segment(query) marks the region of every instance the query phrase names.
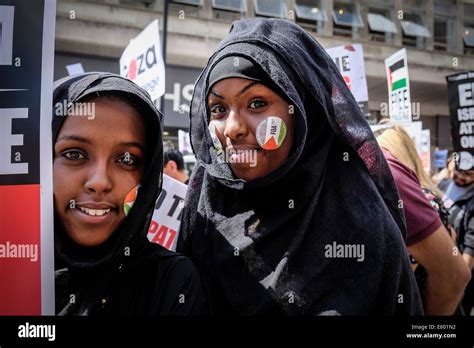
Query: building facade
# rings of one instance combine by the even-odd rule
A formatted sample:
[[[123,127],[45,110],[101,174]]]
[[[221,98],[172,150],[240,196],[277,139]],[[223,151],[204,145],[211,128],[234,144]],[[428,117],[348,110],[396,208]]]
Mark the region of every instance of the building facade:
[[[447,75],[474,69],[474,1],[469,0],[223,0],[177,0],[168,2],[168,20],[166,54],[166,90],[164,110],[165,116],[164,126],[166,138],[176,141],[177,129],[187,130],[189,126],[188,112],[194,82],[219,42],[228,32],[232,21],[243,18],[262,17],[286,18],[299,24],[315,37],[325,48],[358,43],[363,45],[366,75],[368,83],[370,122],[375,122],[383,117],[384,106],[388,101],[388,95],[384,59],[403,47],[407,48],[411,98],[425,129],[431,129],[431,147],[450,148],[450,127],[446,80]],[[119,72],[119,58],[131,39],[153,20],[158,19],[162,30],[164,15],[164,0],[58,0],[56,34],[55,79],[67,75],[66,65],[80,62],[86,71],[104,71]],[[163,40],[163,30],[160,34]]]

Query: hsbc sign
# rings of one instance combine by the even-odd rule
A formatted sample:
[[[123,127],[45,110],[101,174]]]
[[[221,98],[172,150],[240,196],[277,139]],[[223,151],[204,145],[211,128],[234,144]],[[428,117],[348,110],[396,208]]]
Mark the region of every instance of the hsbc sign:
[[[149,93],[153,100],[160,98],[165,92],[165,69],[160,48],[159,25],[157,19],[146,27],[136,38],[132,39],[130,43],[124,51],[120,59],[120,72],[121,76],[128,78],[143,88]]]

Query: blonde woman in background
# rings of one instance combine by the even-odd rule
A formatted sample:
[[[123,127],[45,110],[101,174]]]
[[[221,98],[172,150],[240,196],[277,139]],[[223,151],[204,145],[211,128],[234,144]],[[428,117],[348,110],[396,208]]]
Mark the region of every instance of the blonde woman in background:
[[[391,170],[402,201],[406,219],[407,231],[407,249],[412,258],[412,266],[422,295],[425,313],[435,315],[461,314],[457,308],[464,292],[465,287],[470,278],[469,273],[459,253],[454,256],[453,249],[455,245],[455,233],[448,221],[449,213],[442,201],[443,194],[433,183],[425,171],[413,141],[407,132],[399,124],[376,132],[377,140],[382,149]]]
[[[442,199],[444,195],[431,180],[425,170],[418,154],[414,143],[409,134],[399,125],[394,125],[394,126],[383,131],[381,135],[376,138],[380,146],[390,152],[395,158],[401,162],[415,173],[419,180],[422,188],[432,191],[438,198]]]

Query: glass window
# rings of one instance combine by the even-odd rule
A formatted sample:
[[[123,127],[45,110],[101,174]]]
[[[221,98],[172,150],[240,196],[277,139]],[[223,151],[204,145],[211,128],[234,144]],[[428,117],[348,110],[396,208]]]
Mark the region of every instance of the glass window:
[[[203,0],[173,0],[171,2],[176,3],[189,4],[187,5],[202,6],[203,4]]]
[[[394,5],[394,0],[368,0],[368,5],[371,7],[375,7],[386,8],[388,7],[393,9]]]
[[[245,0],[212,0],[212,4],[213,8],[231,11],[240,12],[246,12],[246,4]]]
[[[470,4],[464,3],[464,8],[463,10],[465,22],[464,23],[464,32],[462,33],[463,37],[464,45],[464,53],[474,55],[474,5]]]
[[[436,15],[448,17],[455,17],[455,9],[456,9],[455,5],[455,1],[451,0],[438,0],[434,2],[434,14]]]
[[[402,8],[406,10],[407,8],[416,9],[421,9],[425,8],[426,4],[426,0],[402,0]]]
[[[470,22],[474,21],[474,4],[472,4],[464,3],[463,6],[464,6],[463,11],[464,15],[464,19],[466,19]]]
[[[370,30],[378,32],[397,33],[397,30],[394,22],[382,14],[378,13],[377,12],[376,14],[374,10],[369,10],[368,17],[368,23]]]
[[[363,22],[359,12],[358,8],[354,3],[335,2],[333,12],[333,18],[336,25],[344,26],[357,27],[363,27]]]
[[[138,0],[140,1],[134,0],[120,0],[119,3],[122,4],[126,5],[143,6],[148,7],[152,5],[155,1],[156,0]]]
[[[471,26],[465,26],[464,31],[464,42],[465,46],[470,47],[474,47],[474,24],[471,24]]]
[[[441,1],[434,1],[434,26],[433,30],[434,40],[434,49],[439,50],[452,52],[454,50],[455,40],[455,26],[456,6],[454,0],[445,0]]]
[[[308,20],[313,21],[326,21],[327,19],[324,9],[322,8],[321,1],[313,0],[297,0],[295,3],[296,16],[299,18]]]
[[[446,44],[447,42],[447,35],[448,37],[447,30],[447,22],[445,19],[439,18],[435,18],[434,23],[434,36],[435,42],[440,42],[438,43]]]
[[[431,35],[427,28],[424,25],[421,16],[417,14],[411,13],[404,13],[404,19],[400,21],[404,34],[408,36],[421,37],[427,38],[431,37]]]
[[[256,15],[272,17],[286,18],[288,11],[286,1],[280,0],[254,0],[255,10]]]
[[[367,20],[369,28],[369,40],[373,41],[382,42],[389,44],[394,44],[395,34],[399,32],[394,20],[394,0],[368,0],[367,3],[368,9]]]

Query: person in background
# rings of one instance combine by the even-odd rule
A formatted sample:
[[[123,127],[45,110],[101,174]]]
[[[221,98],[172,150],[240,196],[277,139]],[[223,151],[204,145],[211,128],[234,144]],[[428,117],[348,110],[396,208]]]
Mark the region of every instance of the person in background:
[[[445,168],[441,170],[438,174],[433,176],[434,181],[437,182],[437,186],[441,191],[445,192],[448,186],[448,185],[452,180],[454,176],[454,172],[455,164],[454,157],[452,154],[447,160]]]
[[[410,254],[423,268],[419,269],[417,278],[422,296],[426,315],[449,315],[453,314],[462,298],[466,286],[471,276],[448,231],[449,227],[446,212],[441,200],[442,194],[431,181],[424,170],[412,139],[401,126],[396,125],[377,132],[377,140],[382,149],[390,168],[399,192],[406,219],[407,231],[407,247]]]
[[[446,197],[445,204],[449,207],[450,217],[450,221],[457,233],[457,243],[462,253],[462,256],[468,267],[472,272],[474,265],[474,171],[459,171],[455,170],[453,179],[449,183],[446,190]],[[465,314],[470,314],[474,304],[474,282],[471,280],[466,289],[464,298],[461,304]]]
[[[180,151],[173,148],[168,148],[164,153],[164,166],[163,173],[187,185],[189,180],[189,178],[186,172],[183,156]]]

